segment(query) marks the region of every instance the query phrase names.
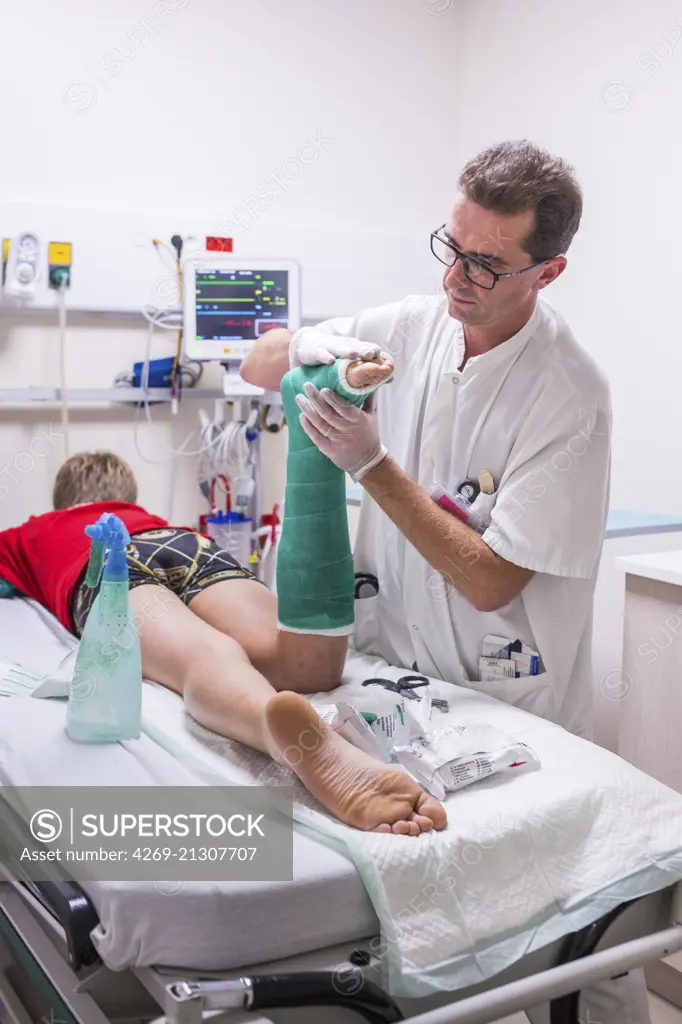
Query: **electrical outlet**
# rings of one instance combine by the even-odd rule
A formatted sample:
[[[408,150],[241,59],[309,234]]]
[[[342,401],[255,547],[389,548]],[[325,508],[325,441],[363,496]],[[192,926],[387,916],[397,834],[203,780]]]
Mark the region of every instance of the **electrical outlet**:
[[[50,242],[48,246],[48,284],[50,288],[59,290],[69,288],[71,283],[72,247],[71,243],[65,242]]]
[[[71,282],[70,267],[51,266],[49,269],[49,287],[57,290],[70,287]]]

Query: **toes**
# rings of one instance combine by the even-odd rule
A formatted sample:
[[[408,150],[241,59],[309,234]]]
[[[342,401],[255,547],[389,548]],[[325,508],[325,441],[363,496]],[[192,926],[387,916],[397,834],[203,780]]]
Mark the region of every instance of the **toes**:
[[[435,827],[432,819],[424,815],[414,812],[412,815],[411,820],[418,825],[422,832],[430,832]]]
[[[374,383],[378,385],[388,376],[393,372],[393,366],[379,363],[372,361],[353,361],[348,368],[348,379],[355,387],[364,387]]]
[[[400,835],[404,835],[409,834],[409,822],[401,820],[396,822],[391,826],[391,830],[393,834]]]
[[[439,830],[444,828],[447,823],[447,814],[442,804],[435,798],[424,792],[423,792],[417,802],[416,809],[416,814],[427,817],[432,821],[434,829]]]
[[[391,827],[389,823],[384,823],[374,827],[371,831],[379,833],[391,833]]]
[[[416,836],[420,834],[420,826],[414,821],[406,821],[402,820],[394,823],[392,827],[392,833],[399,835],[405,835]]]

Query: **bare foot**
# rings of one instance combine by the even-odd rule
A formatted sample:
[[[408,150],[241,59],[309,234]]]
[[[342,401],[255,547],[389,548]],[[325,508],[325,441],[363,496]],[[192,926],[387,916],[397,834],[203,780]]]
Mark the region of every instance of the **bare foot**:
[[[393,361],[384,357],[374,361],[356,360],[350,363],[347,370],[347,380],[352,387],[361,388],[373,383],[379,386],[393,373],[394,367]]]
[[[382,764],[350,744],[321,721],[317,713],[305,698],[293,692],[281,692],[271,698],[266,707],[266,724],[280,759],[293,770],[311,793],[343,822],[360,830],[409,835],[445,828],[447,820],[446,811],[440,802],[423,791],[413,779],[403,772]]]

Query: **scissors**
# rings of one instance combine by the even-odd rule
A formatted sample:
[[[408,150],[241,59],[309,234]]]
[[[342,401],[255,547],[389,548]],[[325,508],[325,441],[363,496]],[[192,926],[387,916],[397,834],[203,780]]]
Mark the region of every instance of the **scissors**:
[[[421,700],[420,696],[414,693],[414,690],[429,686],[429,682],[426,677],[419,675],[406,675],[395,681],[377,677],[363,681],[362,686],[375,685],[380,685],[384,688],[412,700]],[[435,698],[432,698],[432,704],[444,713],[450,708],[447,701]]]
[[[366,596],[376,596],[379,592],[379,582],[377,576],[371,573],[365,572],[359,572],[355,574],[355,588],[354,595],[356,599]],[[364,586],[370,587],[374,592],[369,595],[363,595],[361,592]]]

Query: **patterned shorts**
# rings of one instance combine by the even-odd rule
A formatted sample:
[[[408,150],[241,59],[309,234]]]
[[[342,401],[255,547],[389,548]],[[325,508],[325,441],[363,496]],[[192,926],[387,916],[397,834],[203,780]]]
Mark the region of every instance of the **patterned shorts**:
[[[134,534],[127,550],[127,562],[129,573],[129,590],[148,583],[162,586],[174,593],[187,605],[199,593],[216,583],[233,579],[257,579],[253,573],[239,564],[232,555],[219,547],[217,543],[192,531],[176,528],[165,528]],[[88,614],[101,587],[86,587],[84,573],[76,588],[72,604],[72,614],[77,635],[81,636]]]

